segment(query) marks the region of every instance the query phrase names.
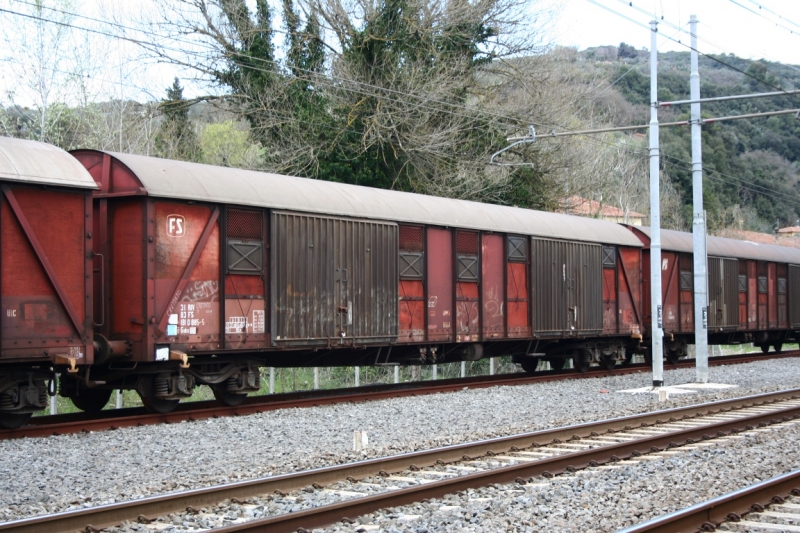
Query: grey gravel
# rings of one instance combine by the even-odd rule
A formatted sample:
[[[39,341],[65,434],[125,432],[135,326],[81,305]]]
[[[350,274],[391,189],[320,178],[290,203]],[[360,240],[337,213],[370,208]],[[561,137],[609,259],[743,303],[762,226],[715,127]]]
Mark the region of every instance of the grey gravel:
[[[783,359],[710,369],[710,381],[739,385],[736,389],[707,391],[692,395],[672,396],[667,403],[658,403],[650,394],[630,395],[612,392],[647,385],[652,381],[649,373],[509,387],[465,390],[454,393],[268,412],[249,416],[52,437],[0,442],[0,521],[125,500],[157,494],[415,450],[701,402],[800,386],[800,359]],[[694,381],[694,370],[665,370],[667,385]],[[369,449],[359,453],[352,452],[354,430],[368,431]],[[248,509],[255,516],[263,511]]]
[[[594,468],[525,485],[505,485],[468,491],[423,503],[387,510],[360,517],[355,524],[334,526],[313,531],[333,533],[358,531],[413,532],[508,532],[589,533],[609,532],[640,523],[790,471],[800,467],[800,423],[794,422],[784,427],[750,433],[740,438],[654,460],[624,461],[615,469]]]

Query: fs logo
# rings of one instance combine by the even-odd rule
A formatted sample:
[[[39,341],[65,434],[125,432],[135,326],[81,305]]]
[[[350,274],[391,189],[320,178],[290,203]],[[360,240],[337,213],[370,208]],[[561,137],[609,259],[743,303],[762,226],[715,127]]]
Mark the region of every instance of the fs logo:
[[[185,235],[186,227],[185,217],[180,215],[168,215],[166,221],[166,225],[167,235],[171,237],[182,237]]]

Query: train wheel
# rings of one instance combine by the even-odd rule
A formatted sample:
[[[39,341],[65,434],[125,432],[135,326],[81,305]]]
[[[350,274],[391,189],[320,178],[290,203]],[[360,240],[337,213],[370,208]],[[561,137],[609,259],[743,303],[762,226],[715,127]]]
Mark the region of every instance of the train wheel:
[[[528,373],[532,373],[536,372],[538,366],[540,361],[540,357],[525,357],[520,363],[524,371]]]
[[[26,424],[31,417],[33,413],[12,414],[8,413],[0,414],[0,428],[5,429],[15,429],[21,427]]]
[[[671,350],[667,350],[667,356],[666,358],[668,363],[672,365],[676,365],[679,362],[680,358],[680,353],[676,351]]]
[[[94,389],[80,388],[77,395],[70,398],[75,406],[83,411],[92,413],[101,411],[108,402],[113,391],[109,389]]]
[[[780,353],[782,350],[782,343],[780,342],[778,342],[773,345],[776,353]]]
[[[180,400],[178,399],[167,399],[158,397],[154,394],[156,390],[167,390],[167,385],[164,383],[165,379],[160,375],[152,375],[148,376],[143,376],[139,386],[136,387],[143,404],[148,411],[152,413],[165,414],[174,410],[177,406]]]
[[[227,390],[224,383],[223,384],[211,386],[215,399],[222,404],[227,406],[234,407],[242,404],[247,397],[247,394],[236,393]]]
[[[764,344],[760,346],[761,348],[762,353],[768,353],[769,351],[770,346],[768,344]]]
[[[603,356],[601,359],[601,364],[605,369],[610,370],[614,370],[616,366],[616,358],[613,356]]]
[[[590,365],[591,355],[588,350],[577,350],[573,356],[573,364],[576,369],[582,373],[588,372]]]

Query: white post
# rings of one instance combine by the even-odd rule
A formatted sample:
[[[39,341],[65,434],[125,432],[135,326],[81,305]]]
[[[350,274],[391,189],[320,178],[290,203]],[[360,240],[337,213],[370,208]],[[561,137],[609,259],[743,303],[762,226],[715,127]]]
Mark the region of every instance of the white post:
[[[50,415],[55,415],[57,414],[58,406],[57,399],[58,397],[59,396],[55,395],[50,397]]]
[[[707,292],[707,259],[705,214],[703,200],[702,152],[701,131],[701,106],[699,102],[691,104],[691,130],[693,193],[693,256],[694,278],[694,310],[696,361],[696,382],[701,383],[708,383]],[[690,96],[692,100],[700,100],[700,83],[697,44],[697,19],[695,14],[690,16],[691,50]]]
[[[433,366],[432,364],[432,378],[433,380],[437,380],[438,376],[438,365],[434,364]]]
[[[319,369],[318,367],[314,367],[314,383],[313,387],[315,391],[319,389]]]
[[[360,367],[355,365],[354,370],[354,375],[355,387],[361,386],[360,385]]]
[[[115,405],[116,409],[121,409],[123,406],[123,397],[122,390],[117,388],[116,393],[116,398]]]
[[[395,384],[399,383],[399,366],[394,366],[394,382]]]
[[[652,357],[653,387],[663,387],[662,309],[661,266],[660,205],[659,146],[659,129],[657,113],[657,21],[651,21],[650,90],[651,109],[649,129],[650,171],[651,232],[650,253],[651,283],[651,309]]]
[[[269,370],[269,392],[270,394],[274,394],[275,390],[275,384],[274,367],[270,367]]]
[[[489,358],[489,371],[490,375],[494,375],[495,370],[494,359],[495,358]]]
[[[461,363],[461,375],[460,373],[461,378],[467,377],[466,376],[466,363],[467,362],[463,361]]]

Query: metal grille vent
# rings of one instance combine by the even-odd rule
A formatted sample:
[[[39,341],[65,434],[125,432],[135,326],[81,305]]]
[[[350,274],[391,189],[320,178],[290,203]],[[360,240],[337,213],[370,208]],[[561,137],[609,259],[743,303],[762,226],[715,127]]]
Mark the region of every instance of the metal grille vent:
[[[259,241],[263,240],[263,215],[261,211],[244,210],[228,209],[226,222],[227,226],[227,236],[230,239],[245,240],[254,240]]]
[[[602,247],[602,262],[604,267],[616,267],[616,248],[612,247]]]
[[[765,276],[759,276],[758,279],[758,292],[761,293],[766,293],[768,292],[768,288],[767,277]]]
[[[399,246],[400,250],[411,252],[423,252],[423,228],[416,226],[401,226],[399,228]]]
[[[738,278],[738,286],[739,292],[747,292],[747,276],[745,275],[739,275]]]
[[[514,262],[523,262],[527,260],[527,245],[526,247],[527,239],[524,237],[508,236],[508,260]]]
[[[680,271],[680,290],[692,290],[693,277],[692,272],[688,271]]]
[[[478,255],[479,251],[478,246],[478,233],[473,232],[457,231],[456,236],[456,253],[461,254]]]
[[[787,292],[787,282],[786,278],[778,278],[778,293],[781,294],[786,294]]]

